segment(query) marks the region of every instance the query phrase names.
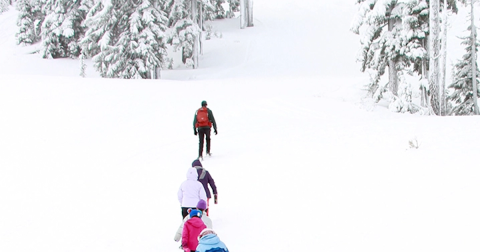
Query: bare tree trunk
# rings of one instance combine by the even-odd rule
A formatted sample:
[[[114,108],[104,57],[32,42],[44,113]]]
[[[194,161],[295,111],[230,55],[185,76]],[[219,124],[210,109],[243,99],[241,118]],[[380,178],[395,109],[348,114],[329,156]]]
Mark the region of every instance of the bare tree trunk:
[[[477,69],[476,62],[476,29],[474,21],[474,1],[472,0],[471,3],[471,22],[472,50],[472,56],[471,54],[472,62],[472,83],[473,93],[474,113],[475,115],[479,115],[479,111],[477,99],[477,83],[476,78],[477,80],[476,71],[476,67]]]
[[[431,0],[430,3],[429,24],[430,28],[430,45],[429,52],[430,50],[429,73],[429,78],[430,100],[430,104],[432,112],[436,115],[440,115],[439,98],[439,56],[440,51],[439,34],[439,0]]]
[[[151,79],[160,79],[161,77],[161,68],[159,67],[155,67],[152,71],[151,75]]]
[[[198,8],[199,10],[199,16],[198,23],[201,30],[202,31],[204,31],[203,22],[204,21],[203,18],[203,2],[201,1],[200,0]]]
[[[396,66],[396,62],[394,60],[390,59],[388,60],[389,70],[389,87],[391,92],[396,96],[398,96],[398,78]],[[388,21],[388,30],[391,31],[393,30],[395,22],[395,20],[394,18],[390,18]]]
[[[240,29],[244,29],[246,26],[246,5],[245,1],[248,1],[246,0],[240,0]]]
[[[193,23],[197,23],[196,20],[196,4],[197,0],[191,0],[190,9],[191,7],[191,18],[193,22]]]
[[[199,18],[200,34],[199,33],[200,38],[199,42],[200,50],[200,54],[203,55],[203,52],[202,33],[204,30],[203,22],[204,24],[203,15],[203,2],[200,2],[199,11]]]
[[[252,27],[254,26],[253,21],[253,0],[247,0],[247,27]]]
[[[428,100],[428,94],[426,89],[427,88],[422,85],[421,90],[421,106],[424,107],[429,107]],[[427,65],[427,61],[424,57],[422,60],[422,80],[428,80]],[[422,42],[424,48],[428,48],[428,34],[427,36]]]
[[[194,69],[198,68],[198,59],[199,43],[198,41],[199,37],[197,33],[194,37],[193,55],[193,63],[194,61],[193,67]],[[191,11],[192,19],[193,23],[198,25],[197,12],[197,0],[192,0],[191,3]]]
[[[191,16],[193,23],[197,24],[196,20],[197,16],[197,0],[191,0],[190,3],[190,12],[192,16]]]
[[[440,104],[439,102],[440,108],[440,115],[446,115],[446,99],[445,95],[446,83],[446,71],[447,41],[447,7],[446,9],[447,4],[447,0],[444,0],[444,6],[442,14],[442,30],[441,35],[442,33],[441,44],[441,56],[440,75],[439,80],[440,80],[439,84],[440,100],[439,98]]]
[[[199,35],[196,35],[194,39],[194,53],[193,58],[194,64],[193,68],[196,69],[198,68],[198,58],[199,52],[198,54],[199,48]]]
[[[389,83],[390,91],[396,96],[398,96],[398,80],[396,66],[395,62],[393,60],[389,60],[388,62],[389,66]]]

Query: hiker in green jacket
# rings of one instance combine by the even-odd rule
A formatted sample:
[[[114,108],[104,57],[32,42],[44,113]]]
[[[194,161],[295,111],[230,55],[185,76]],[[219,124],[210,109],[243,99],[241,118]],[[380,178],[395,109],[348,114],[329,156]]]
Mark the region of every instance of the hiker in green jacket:
[[[203,160],[203,153],[204,137],[206,141],[206,154],[211,156],[210,149],[210,138],[211,128],[213,125],[215,135],[218,134],[215,120],[213,114],[211,110],[207,108],[207,103],[205,100],[200,103],[202,107],[198,109],[195,113],[193,124],[194,130],[194,134],[199,136],[199,153],[198,158]]]

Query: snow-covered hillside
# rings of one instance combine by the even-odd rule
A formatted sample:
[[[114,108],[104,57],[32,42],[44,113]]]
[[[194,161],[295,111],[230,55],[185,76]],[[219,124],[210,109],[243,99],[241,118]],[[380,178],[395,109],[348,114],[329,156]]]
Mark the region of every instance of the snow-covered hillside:
[[[240,30],[238,18],[210,23],[224,36],[206,42],[198,70],[181,68],[162,72],[162,80],[134,80],[100,79],[89,64],[86,78],[80,78],[78,59],[45,60],[32,53],[36,46],[15,46],[15,10],[0,14],[0,218],[0,250],[9,252],[180,251],[173,238],[181,219],[176,193],[197,153],[198,139],[192,132],[193,115],[202,100],[207,100],[217,120],[219,134],[212,136],[212,157],[202,161],[214,178],[219,191],[219,204],[210,208],[214,228],[231,251],[419,251],[478,251],[480,232],[480,173],[477,163],[480,117],[439,117],[392,113],[383,106],[365,99],[362,85],[364,78],[354,61],[358,47],[357,38],[348,30],[355,8],[354,1],[331,1],[327,4],[311,0],[299,3],[285,0],[254,1],[255,27]]]

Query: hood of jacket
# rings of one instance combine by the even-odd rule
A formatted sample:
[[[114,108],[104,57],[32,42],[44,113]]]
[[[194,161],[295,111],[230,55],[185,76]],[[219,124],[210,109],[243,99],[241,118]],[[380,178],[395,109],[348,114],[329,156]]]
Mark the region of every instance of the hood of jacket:
[[[197,159],[198,160],[194,160],[192,163],[192,167],[202,167],[202,166],[201,162]]]
[[[195,168],[189,168],[186,175],[187,179],[188,180],[192,180],[197,181],[198,177],[197,169]]]
[[[208,234],[204,236],[199,240],[199,244],[212,245],[218,244],[220,241],[220,240],[217,235],[213,234]]]
[[[188,220],[187,220],[191,226],[192,226],[196,228],[201,228],[205,225],[201,218],[197,217],[193,217]]]

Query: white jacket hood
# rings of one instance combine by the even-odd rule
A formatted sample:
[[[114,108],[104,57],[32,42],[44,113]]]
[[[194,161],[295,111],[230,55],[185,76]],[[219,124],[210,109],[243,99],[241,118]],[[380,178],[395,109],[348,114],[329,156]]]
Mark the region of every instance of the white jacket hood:
[[[196,181],[198,180],[198,176],[197,169],[195,168],[189,168],[186,175],[187,179],[188,180],[192,180]]]

